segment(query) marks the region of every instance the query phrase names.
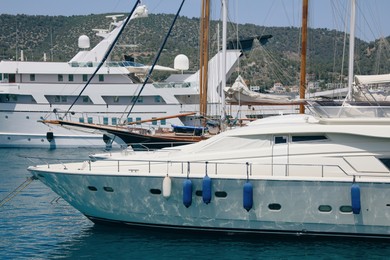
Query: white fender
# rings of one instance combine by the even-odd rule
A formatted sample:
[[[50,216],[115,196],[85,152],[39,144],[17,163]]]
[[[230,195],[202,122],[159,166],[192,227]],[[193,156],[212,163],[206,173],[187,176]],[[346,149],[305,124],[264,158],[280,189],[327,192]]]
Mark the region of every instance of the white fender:
[[[168,175],[164,177],[162,189],[163,197],[168,199],[171,195],[171,191],[172,183],[170,178]]]

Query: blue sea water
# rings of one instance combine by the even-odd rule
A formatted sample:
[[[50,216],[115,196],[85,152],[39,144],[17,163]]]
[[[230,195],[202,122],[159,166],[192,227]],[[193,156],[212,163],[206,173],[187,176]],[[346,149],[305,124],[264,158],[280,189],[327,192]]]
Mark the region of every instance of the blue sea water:
[[[0,207],[0,259],[389,259],[390,253],[390,240],[366,240],[331,238],[279,237],[272,237],[266,236],[254,237],[223,235],[205,235],[181,233],[171,233],[159,230],[139,230],[117,226],[98,225],[94,224],[41,183],[35,180],[11,200]],[[51,150],[45,149],[0,149],[0,201],[21,184],[30,176],[26,168],[30,165],[37,164],[37,159],[31,161],[24,156],[47,158],[39,163],[60,159],[65,162],[70,159],[82,160],[87,158],[90,153],[102,151],[94,149],[79,148]]]

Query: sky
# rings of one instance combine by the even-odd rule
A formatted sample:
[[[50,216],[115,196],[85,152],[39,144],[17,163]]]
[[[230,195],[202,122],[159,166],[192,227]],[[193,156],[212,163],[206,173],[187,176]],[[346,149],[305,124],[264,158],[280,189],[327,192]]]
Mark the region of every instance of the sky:
[[[68,0],[64,1],[44,0],[1,0],[1,14],[55,15],[66,15],[64,16],[109,13],[129,13],[136,0]],[[301,26],[302,6],[302,0],[228,0],[229,21],[236,23],[249,23],[266,26]],[[384,37],[390,36],[390,0],[356,0],[356,37],[368,41]],[[309,28],[327,28],[342,31],[349,30],[349,20],[350,0],[309,0]],[[147,5],[149,13],[176,13],[182,0],[142,0],[143,4]],[[200,17],[201,0],[186,0],[180,15],[190,17]],[[220,0],[211,1],[211,18],[220,19],[221,15]]]

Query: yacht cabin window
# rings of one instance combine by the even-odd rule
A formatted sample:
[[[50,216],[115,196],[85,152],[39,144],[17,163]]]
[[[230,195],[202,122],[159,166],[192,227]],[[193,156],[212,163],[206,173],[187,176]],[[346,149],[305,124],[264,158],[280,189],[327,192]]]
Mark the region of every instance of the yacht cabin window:
[[[157,120],[153,120],[152,123],[152,125],[157,125]],[[152,119],[156,119],[156,117],[152,117]]]
[[[288,136],[274,136],[274,144],[283,144],[287,143],[288,139]]]
[[[61,82],[63,81],[63,75],[62,74],[58,74],[58,81]]]
[[[104,75],[100,74],[102,75],[99,75],[99,82],[103,82],[104,80]]]
[[[386,166],[389,171],[390,169],[390,158],[379,158],[380,161]]]
[[[69,74],[68,76],[68,80],[69,82],[73,82],[74,80],[74,75],[73,74]]]
[[[30,81],[35,81],[35,74],[30,74]]]
[[[327,137],[324,135],[308,135],[304,136],[292,136],[292,142],[297,142],[314,141],[327,140]]]
[[[87,82],[88,80],[88,75],[87,74],[83,74],[82,77],[83,82]]]
[[[7,82],[11,83],[15,83],[16,81],[16,75],[14,74],[4,74],[4,80]]]
[[[7,102],[11,102],[11,103],[19,101],[18,100],[18,96],[16,95],[10,94],[6,94],[5,97],[5,101]]]
[[[161,125],[166,125],[166,119],[162,119],[161,121]]]

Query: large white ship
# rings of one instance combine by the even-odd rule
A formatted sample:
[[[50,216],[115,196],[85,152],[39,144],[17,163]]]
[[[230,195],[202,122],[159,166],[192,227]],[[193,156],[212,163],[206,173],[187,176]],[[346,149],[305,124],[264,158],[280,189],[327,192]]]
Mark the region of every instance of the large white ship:
[[[172,75],[167,82],[153,83],[146,84],[129,118],[126,114],[129,105],[138,94],[143,82],[142,76],[148,73],[149,67],[129,61],[119,62],[107,61],[99,70],[83,93],[68,113],[70,107],[95,71],[99,63],[114,40],[125,20],[117,22],[114,15],[114,20],[111,24],[112,30],[98,30],[97,35],[103,38],[95,47],[89,50],[89,40],[87,36],[79,36],[79,47],[84,48],[68,62],[24,61],[14,61],[4,60],[0,62],[0,147],[46,147],[51,148],[89,146],[105,146],[101,133],[91,133],[42,124],[41,120],[60,119],[67,113],[67,119],[73,121],[116,125],[121,121],[136,121],[173,115],[188,112],[198,111],[199,106],[198,81],[198,73],[187,75],[179,73]],[[182,125],[193,118],[175,118],[157,121],[150,123],[156,127],[163,127],[171,124]],[[240,55],[240,51],[229,51],[228,56],[228,62],[227,66],[230,70]],[[148,12],[144,6],[139,6],[136,11],[134,17],[143,17]],[[219,102],[217,93],[210,91],[209,95]],[[217,57],[214,57],[210,62],[216,66]],[[210,82],[212,86],[216,86],[215,82]],[[170,68],[158,67],[162,70]]]

